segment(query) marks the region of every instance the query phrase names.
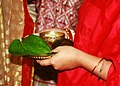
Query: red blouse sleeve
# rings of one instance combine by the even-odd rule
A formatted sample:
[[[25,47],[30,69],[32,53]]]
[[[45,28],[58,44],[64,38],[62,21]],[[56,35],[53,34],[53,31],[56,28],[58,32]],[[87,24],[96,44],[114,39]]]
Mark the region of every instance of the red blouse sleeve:
[[[115,70],[114,72],[115,68],[113,64],[112,63],[111,65],[108,72],[107,80],[109,80],[109,77],[113,76],[111,75],[115,73]]]
[[[115,59],[112,65],[110,67],[108,72],[107,81],[107,86],[120,86],[120,62],[119,64],[120,58],[119,56],[119,60],[118,60],[116,61]]]
[[[112,47],[111,52],[111,53],[110,55],[109,53],[110,57],[108,56],[107,60],[108,59],[111,60],[113,64],[111,65],[108,73],[107,82],[107,86],[120,86],[120,13],[116,19],[115,23],[113,25],[111,33],[110,31],[109,39],[113,39],[111,41],[111,46],[113,46],[115,47]],[[109,49],[107,50],[109,51],[110,50],[109,47],[105,47],[105,50]]]

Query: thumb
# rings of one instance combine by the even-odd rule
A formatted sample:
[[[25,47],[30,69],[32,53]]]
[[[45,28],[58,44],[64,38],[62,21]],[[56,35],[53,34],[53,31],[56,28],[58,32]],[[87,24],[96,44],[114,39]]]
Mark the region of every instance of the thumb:
[[[52,50],[52,52],[59,52],[63,47],[64,46],[60,46]]]

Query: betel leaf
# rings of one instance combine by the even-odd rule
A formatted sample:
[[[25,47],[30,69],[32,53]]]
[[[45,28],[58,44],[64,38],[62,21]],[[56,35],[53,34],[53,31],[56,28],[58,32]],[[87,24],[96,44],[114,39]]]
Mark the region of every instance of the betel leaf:
[[[51,49],[47,43],[40,37],[36,35],[32,35],[34,34],[30,35],[29,36],[25,38],[21,41],[18,39],[12,40],[14,41],[10,44],[9,48],[9,52],[14,55],[16,56],[20,56],[33,55],[34,56],[35,55],[40,56],[47,55],[47,53],[50,53],[52,49]]]

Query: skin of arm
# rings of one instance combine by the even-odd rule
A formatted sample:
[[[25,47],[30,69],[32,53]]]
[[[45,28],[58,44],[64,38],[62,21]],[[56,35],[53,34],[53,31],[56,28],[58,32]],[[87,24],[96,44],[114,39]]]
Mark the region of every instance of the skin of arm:
[[[52,51],[54,52],[58,52],[58,53],[52,56],[52,58],[44,60],[37,60],[38,63],[42,66],[46,66],[51,65],[57,70],[67,70],[81,67],[89,71],[90,73],[96,65],[97,65],[101,58],[99,58],[97,57],[86,53],[71,46],[60,46],[58,47]],[[107,78],[109,68],[112,63],[112,62],[104,60],[104,64],[102,68],[102,73],[101,71],[100,77],[101,79],[106,80]],[[100,69],[102,64],[103,60],[102,60],[92,73],[97,76],[98,76],[99,72]]]

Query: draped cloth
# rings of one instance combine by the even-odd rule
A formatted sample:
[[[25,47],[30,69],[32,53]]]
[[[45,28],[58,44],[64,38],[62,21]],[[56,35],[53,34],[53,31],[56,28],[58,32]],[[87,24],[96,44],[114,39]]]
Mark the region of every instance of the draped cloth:
[[[9,55],[8,48],[11,42],[15,39],[25,37],[25,36],[33,33],[34,25],[34,24],[31,18],[28,13],[26,0],[0,0],[0,86],[30,86],[32,82],[32,65],[31,67],[32,61],[28,59],[22,59],[22,57],[15,58],[15,57],[10,54]]]
[[[85,0],[81,7],[79,11],[79,18],[77,27],[76,32],[74,43],[75,43],[74,46],[75,47],[83,51],[92,55],[98,56],[99,58],[104,57],[108,60],[111,60],[113,63],[110,68],[109,71],[107,78],[107,80],[105,81],[101,79],[99,80],[98,81],[97,76],[93,75],[91,77],[91,73],[82,68],[78,68],[70,71],[61,72],[59,75],[58,80],[58,86],[120,86],[120,0]]]
[[[24,21],[24,17],[23,4],[22,0],[0,0],[0,86],[21,86],[22,68],[21,63],[22,65],[22,60],[21,56],[20,58],[15,58],[10,55],[8,51],[8,48],[10,44],[14,39],[18,38],[22,38],[23,33]]]
[[[23,58],[22,61],[22,86],[32,86],[32,84],[33,76],[32,78],[33,72],[35,70],[32,69],[33,65],[33,60],[25,58]],[[24,27],[23,37],[24,37],[33,33],[34,31],[34,23],[28,11],[27,6],[27,1],[25,0],[23,0],[24,12],[25,13],[24,24],[25,24]]]

